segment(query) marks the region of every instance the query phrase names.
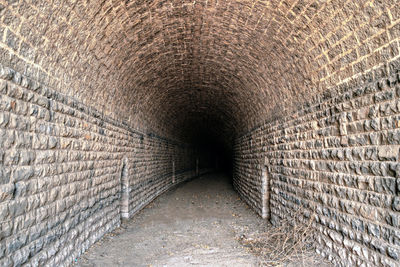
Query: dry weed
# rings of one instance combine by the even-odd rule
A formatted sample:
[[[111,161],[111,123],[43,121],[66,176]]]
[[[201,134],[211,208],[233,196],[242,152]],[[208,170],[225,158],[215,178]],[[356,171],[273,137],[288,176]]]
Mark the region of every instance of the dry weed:
[[[332,266],[320,256],[316,254],[315,250],[314,233],[312,225],[314,216],[310,216],[306,221],[302,223],[291,220],[281,220],[279,226],[270,225],[261,233],[251,237],[241,236],[241,243],[245,246],[249,248],[252,252],[261,257],[264,266],[318,266]],[[301,214],[296,214],[294,218],[301,218],[297,216]]]

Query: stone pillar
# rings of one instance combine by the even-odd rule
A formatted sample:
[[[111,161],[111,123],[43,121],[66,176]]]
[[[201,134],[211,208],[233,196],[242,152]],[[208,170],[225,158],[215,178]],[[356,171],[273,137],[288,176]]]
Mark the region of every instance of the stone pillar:
[[[124,158],[122,162],[121,175],[121,179],[120,177],[121,183],[121,197],[120,204],[121,220],[127,220],[129,217],[129,182],[128,173],[127,158]]]
[[[261,178],[261,183],[262,203],[262,217],[263,219],[267,219],[270,217],[269,212],[270,212],[269,201],[269,183],[266,166],[262,167]]]
[[[172,163],[172,183],[175,183],[175,160],[173,160]]]

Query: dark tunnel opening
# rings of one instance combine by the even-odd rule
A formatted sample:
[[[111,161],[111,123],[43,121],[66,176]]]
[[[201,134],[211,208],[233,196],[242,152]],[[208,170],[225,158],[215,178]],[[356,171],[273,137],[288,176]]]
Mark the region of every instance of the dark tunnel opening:
[[[184,119],[180,120],[178,125],[175,129],[175,134],[181,138],[195,150],[199,159],[199,169],[209,168],[214,171],[228,176],[231,183],[233,176],[233,157],[234,155],[233,146],[237,133],[237,123],[232,117],[225,115],[231,111],[222,109],[216,105],[211,105],[205,110],[198,109],[188,113],[184,113]],[[204,106],[201,99],[193,100],[194,107],[185,106],[185,109],[194,109],[199,106]]]
[[[232,180],[233,160],[233,156],[231,147],[226,144],[221,138],[210,133],[206,131],[200,131],[196,137],[192,144],[195,147],[203,161],[199,163],[200,168],[210,167],[217,172],[221,172],[227,174]]]
[[[265,0],[102,1],[98,0],[13,1],[0,0],[0,230],[0,266],[67,266],[110,231],[118,228],[124,218],[132,218],[159,196],[190,181],[194,190],[217,189],[216,184],[225,182],[212,172],[226,173],[232,184],[222,188],[235,195],[232,200],[241,200],[259,215],[276,223],[286,220],[303,223],[312,217],[320,252],[339,266],[397,266],[400,256],[400,112],[400,0],[394,0]],[[182,210],[193,203],[177,201]],[[232,212],[225,210],[230,219]]]

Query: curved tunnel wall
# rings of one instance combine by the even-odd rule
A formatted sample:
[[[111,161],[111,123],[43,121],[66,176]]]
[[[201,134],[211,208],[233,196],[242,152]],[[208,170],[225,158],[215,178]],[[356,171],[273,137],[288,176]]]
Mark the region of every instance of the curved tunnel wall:
[[[196,160],[201,158],[192,146],[157,136],[153,134],[140,132],[114,118],[108,117],[93,108],[89,108],[75,99],[59,93],[37,83],[11,69],[0,66],[1,110],[0,116],[1,174],[0,196],[1,240],[0,261],[3,266],[18,266],[28,262],[34,266],[50,265],[54,266],[69,265],[84,251],[106,233],[120,225],[122,219],[132,216],[156,197],[176,184],[199,175],[207,171],[206,166],[196,171]],[[124,189],[121,185],[124,177]],[[126,198],[122,199],[124,193]]]
[[[396,0],[376,1],[301,1],[274,0],[268,1],[51,1],[38,0],[14,1],[0,0],[0,71],[1,110],[0,117],[1,151],[0,220],[2,227],[0,254],[1,262],[17,265],[21,263],[60,265],[69,263],[106,232],[119,224],[120,179],[123,157],[127,158],[129,202],[123,209],[130,215],[172,185],[172,177],[180,181],[196,176],[194,163],[200,156],[195,146],[200,132],[222,142],[224,148],[234,154],[234,184],[239,193],[255,210],[275,221],[292,215],[297,206],[304,206],[304,217],[314,213],[318,216],[315,226],[320,232],[321,251],[338,263],[395,264],[399,257],[399,183],[397,175],[398,149],[397,145],[399,46],[399,5]]]
[[[298,112],[291,118],[267,123],[238,139],[235,144],[234,175],[234,183],[243,199],[262,216],[270,219],[273,224],[279,224],[279,220],[290,218],[294,221],[308,223],[311,217],[316,219],[313,225],[318,231],[318,252],[337,265],[360,266],[368,262],[376,266],[397,266],[399,258],[399,189],[399,151],[400,147],[399,130],[399,86],[400,80],[397,73],[390,76],[349,90],[342,94],[327,97]],[[266,182],[268,193],[263,192]]]

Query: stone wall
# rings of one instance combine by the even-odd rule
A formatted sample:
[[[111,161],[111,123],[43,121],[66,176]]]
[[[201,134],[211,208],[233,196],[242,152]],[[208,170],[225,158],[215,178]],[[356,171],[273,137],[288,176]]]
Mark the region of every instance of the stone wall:
[[[150,134],[145,134],[131,128],[117,119],[106,116],[95,109],[86,106],[72,98],[52,90],[24,77],[11,69],[0,66],[0,266],[17,266],[27,263],[33,266],[63,266],[71,263],[93,243],[120,224],[122,218],[132,214],[173,185],[172,175],[176,184],[196,175],[196,159],[194,150],[186,145]],[[124,207],[125,214],[121,214],[120,206]],[[121,203],[125,191],[125,203]],[[122,180],[127,187],[122,188]]]
[[[399,68],[393,68],[389,73],[379,68],[373,73],[369,73],[370,82],[354,87],[343,85],[334,92],[313,98],[313,102],[292,115],[276,121],[266,123],[238,139],[235,145],[235,160],[234,185],[241,195],[261,216],[263,205],[267,205],[265,210],[273,223],[278,223],[281,218],[293,218],[293,221],[305,221],[311,216],[315,217],[314,227],[318,234],[318,252],[339,266],[398,266],[400,259],[400,165],[399,160],[400,138],[400,83]],[[263,175],[268,178],[266,184],[270,184],[269,192],[262,193]],[[399,66],[399,60],[392,62],[392,66]]]
[[[393,170],[379,171],[395,163],[390,156],[397,151],[394,129],[397,124],[397,109],[382,106],[396,103],[398,96],[394,83],[375,92],[377,81],[394,77],[394,70],[400,70],[398,61],[387,63],[399,57],[400,16],[398,0],[260,1],[246,0],[224,1],[106,1],[88,0],[20,1],[0,0],[0,63],[15,70],[1,68],[0,146],[0,263],[31,261],[58,265],[71,261],[104,233],[118,225],[121,216],[128,217],[170,186],[197,174],[194,152],[177,141],[191,142],[202,131],[218,137],[229,147],[235,136],[242,136],[235,144],[235,186],[246,201],[264,217],[276,220],[290,215],[292,208],[302,204],[319,215],[316,227],[321,229],[321,244],[327,244],[321,253],[328,253],[338,262],[350,253],[349,263],[359,260],[376,264],[382,259],[394,262],[398,245],[398,215],[397,210],[398,182]],[[363,214],[377,204],[377,214],[374,220]],[[352,219],[360,220],[361,230],[354,230],[351,239],[346,229],[359,226]],[[15,72],[21,73],[41,84],[37,85]],[[313,95],[310,106],[299,107]],[[374,232],[369,224],[379,225],[379,233]],[[351,210],[348,203],[360,205]],[[350,240],[361,247],[350,246]],[[269,121],[253,129],[264,120]],[[351,247],[345,254],[343,247]]]
[[[265,128],[261,127],[246,135],[235,142],[234,153],[233,180],[234,186],[244,200],[259,214],[264,217],[262,213],[263,207],[269,209],[269,205],[263,205],[263,197],[262,186],[263,182],[262,175],[264,164],[265,155],[263,152],[264,143],[263,142],[263,135],[265,135]],[[269,194],[265,196],[265,200],[269,201]]]

